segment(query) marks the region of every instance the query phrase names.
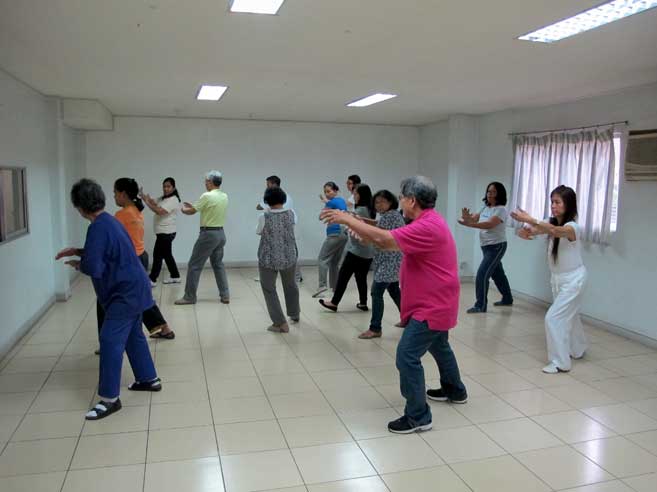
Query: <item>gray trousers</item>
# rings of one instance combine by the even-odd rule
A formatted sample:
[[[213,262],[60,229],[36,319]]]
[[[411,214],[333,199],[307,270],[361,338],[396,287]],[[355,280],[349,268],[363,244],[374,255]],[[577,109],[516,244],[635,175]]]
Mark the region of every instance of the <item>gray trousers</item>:
[[[282,310],[276,286],[276,280],[279,273],[281,277],[286,307],[287,315],[293,318],[299,318],[300,313],[299,294],[299,289],[295,277],[296,265],[284,270],[275,270],[259,267],[259,277],[262,290],[270,317],[274,325],[280,325],[286,322],[286,318]]]
[[[230,298],[228,283],[225,268],[223,263],[224,247],[226,243],[226,237],[223,229],[217,230],[201,230],[198,237],[189,260],[186,281],[184,299],[196,302],[196,296],[201,273],[209,257],[214,273],[216,282],[221,298],[226,300]]]
[[[318,288],[327,288],[327,273],[329,281],[329,288],[334,289],[337,282],[339,267],[347,241],[347,235],[342,234],[327,236],[321,248],[318,258]]]

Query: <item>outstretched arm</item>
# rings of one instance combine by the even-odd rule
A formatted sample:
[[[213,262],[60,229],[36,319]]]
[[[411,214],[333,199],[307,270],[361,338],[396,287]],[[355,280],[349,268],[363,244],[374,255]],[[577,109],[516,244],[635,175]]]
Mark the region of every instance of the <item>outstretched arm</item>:
[[[576,241],[576,232],[574,228],[570,226],[559,226],[551,224],[547,222],[540,221],[534,218],[522,209],[518,208],[510,214],[512,218],[519,222],[525,223],[530,225],[536,233],[533,235],[546,234],[552,237],[566,238],[570,241]]]
[[[320,219],[329,224],[342,224],[347,226],[353,233],[364,241],[370,242],[379,249],[384,250],[399,250],[397,243],[391,233],[387,230],[381,229],[375,226],[367,224],[364,221],[350,213],[332,209],[324,209],[320,215]]]

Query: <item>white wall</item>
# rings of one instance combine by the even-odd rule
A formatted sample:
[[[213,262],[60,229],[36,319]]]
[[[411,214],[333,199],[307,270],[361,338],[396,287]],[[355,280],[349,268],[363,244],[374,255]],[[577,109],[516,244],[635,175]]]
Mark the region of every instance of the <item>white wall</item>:
[[[657,300],[657,255],[654,248],[657,243],[657,182],[631,183],[622,181],[619,228],[609,247],[585,246],[584,261],[589,271],[589,280],[586,288],[583,313],[657,340],[657,325],[655,319]],[[487,183],[495,179],[511,185],[513,170],[511,142],[506,133],[514,131],[526,131],[576,126],[626,120],[630,121],[630,129],[657,129],[657,84],[650,86],[570,103],[535,109],[501,112],[483,116],[480,120],[480,163],[476,187],[482,194]],[[504,262],[512,287],[516,290],[547,301],[551,300],[549,289],[545,241],[526,242],[513,237]]]
[[[70,269],[54,262],[55,249],[64,244],[80,243],[83,229],[82,220],[69,205],[68,191],[71,182],[81,177],[84,167],[83,139],[81,134],[62,126],[58,118],[57,106],[58,101],[44,97],[0,70],[0,165],[26,167],[29,222],[30,234],[0,245],[0,358],[9,350],[57,295],[65,294],[71,279]],[[60,183],[59,176],[65,177]]]
[[[174,176],[183,200],[194,202],[204,190],[203,174],[212,168],[224,173],[223,190],[228,193],[230,202],[226,230],[228,239],[225,262],[255,262],[258,242],[255,230],[257,219],[256,204],[261,200],[267,175],[279,175],[283,181],[282,187],[292,195],[300,222],[297,232],[301,260],[315,259],[325,235],[324,228],[317,218],[321,203],[318,197],[324,182],[334,179],[346,194],[344,184],[348,174],[357,174],[375,190],[386,187],[397,193],[402,178],[418,172],[419,130],[413,127],[216,120],[204,119],[139,118],[115,118],[115,129],[111,132],[89,132],[86,136],[86,163],[88,176],[99,181],[110,198],[114,179],[124,176],[133,177],[151,194],[161,193],[161,181],[168,176]],[[174,243],[174,254],[178,263],[186,263],[198,233],[198,216],[190,217],[178,215],[178,235]],[[146,210],[146,244],[149,251],[153,248],[152,214]]]
[[[54,144],[52,132],[52,114],[48,102],[41,96],[0,71],[0,165],[27,167],[29,223],[30,234],[0,245],[0,358],[13,344],[22,328],[40,309],[54,298],[54,286],[52,252],[52,232],[50,216],[50,178],[49,169],[53,156]]]
[[[420,167],[419,172],[432,180],[437,187],[438,191],[438,198],[436,208],[444,217],[447,213],[448,201],[449,159],[448,150],[449,129],[449,125],[448,121],[443,121],[424,126],[420,128],[420,148],[419,153]]]

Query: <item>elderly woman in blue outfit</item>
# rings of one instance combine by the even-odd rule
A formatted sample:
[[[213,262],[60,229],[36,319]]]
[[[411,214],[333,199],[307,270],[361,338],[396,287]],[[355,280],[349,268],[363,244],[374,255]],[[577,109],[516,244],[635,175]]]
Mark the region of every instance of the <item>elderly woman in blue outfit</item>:
[[[72,186],[71,195],[73,205],[83,217],[91,222],[87,232],[84,249],[66,248],[57,254],[56,259],[75,256],[81,259],[67,260],[67,264],[91,277],[98,300],[106,312],[100,335],[100,360],[98,393],[100,400],[86,415],[86,420],[96,420],[104,418],[121,409],[120,392],[121,371],[124,350],[126,352],[136,380],[127,388],[134,391],[159,391],[162,387],[156,372],[146,339],[141,329],[142,313],[153,305],[150,282],[125,229],[113,216],[105,212],[105,196],[100,186],[92,180],[82,179]]]

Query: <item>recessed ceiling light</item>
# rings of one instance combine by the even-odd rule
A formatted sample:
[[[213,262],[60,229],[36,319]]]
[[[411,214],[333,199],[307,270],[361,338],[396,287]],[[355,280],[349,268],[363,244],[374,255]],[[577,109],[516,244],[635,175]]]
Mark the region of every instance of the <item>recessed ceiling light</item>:
[[[364,107],[368,106],[384,101],[397,97],[397,95],[393,94],[389,94],[377,93],[366,97],[347,104],[347,106],[352,107]]]
[[[197,100],[214,101],[218,101],[224,94],[228,87],[224,86],[202,85],[197,95]]]
[[[237,13],[245,13],[266,14],[273,15],[277,13],[284,1],[285,0],[232,0],[230,4],[230,11]]]
[[[587,10],[581,13],[522,36],[517,39],[536,42],[551,43],[601,26],[626,17],[657,7],[657,0],[615,0]]]

